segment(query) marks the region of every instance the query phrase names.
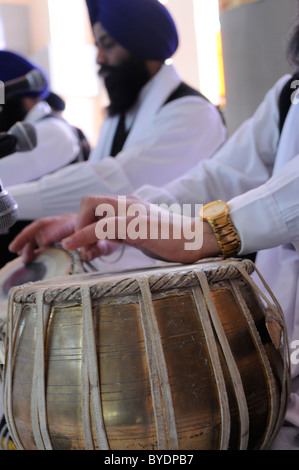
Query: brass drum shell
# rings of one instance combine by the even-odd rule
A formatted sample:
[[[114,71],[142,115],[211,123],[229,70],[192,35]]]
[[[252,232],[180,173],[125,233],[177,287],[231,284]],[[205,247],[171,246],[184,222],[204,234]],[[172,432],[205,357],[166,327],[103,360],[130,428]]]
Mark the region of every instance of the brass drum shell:
[[[177,266],[111,275],[86,274],[26,285],[11,290],[4,376],[4,397],[7,420],[13,440],[19,449],[34,450],[40,449],[71,450],[92,449],[129,450],[174,450],[263,449],[268,448],[282,423],[288,398],[289,374],[283,317],[272,308],[271,323],[281,331],[281,341],[276,345],[272,339],[265,305],[250,279],[254,266],[250,261],[208,261],[190,266]]]

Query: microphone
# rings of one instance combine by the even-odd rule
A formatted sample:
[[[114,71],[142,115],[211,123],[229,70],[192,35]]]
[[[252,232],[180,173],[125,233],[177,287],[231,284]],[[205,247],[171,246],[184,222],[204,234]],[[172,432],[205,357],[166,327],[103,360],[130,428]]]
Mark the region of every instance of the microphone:
[[[33,150],[37,145],[37,136],[35,128],[31,123],[23,122],[18,122],[9,129],[8,133],[0,133],[0,158],[10,155],[16,152],[25,152]]]
[[[46,79],[42,73],[39,70],[35,69],[26,74],[26,75],[19,78],[4,82],[5,98],[27,91],[38,92],[42,91],[47,85]]]
[[[4,234],[8,232],[8,229],[16,223],[18,219],[18,206],[16,202],[13,197],[9,195],[7,191],[3,187],[0,179],[0,234]]]
[[[17,144],[16,142],[15,152],[24,152],[33,150],[37,145],[37,136],[35,127],[31,123],[25,122],[17,122],[8,130],[8,134],[16,138]]]

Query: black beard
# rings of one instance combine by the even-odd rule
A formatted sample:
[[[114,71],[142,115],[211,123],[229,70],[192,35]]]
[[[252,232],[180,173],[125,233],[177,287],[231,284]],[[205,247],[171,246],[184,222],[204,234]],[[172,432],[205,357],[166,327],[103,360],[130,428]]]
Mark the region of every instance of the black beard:
[[[149,81],[150,77],[144,60],[132,56],[119,66],[114,66],[102,65],[99,75],[108,73],[108,76],[103,79],[110,99],[110,105],[107,107],[109,116],[114,116],[118,114],[124,113],[130,109],[135,103],[142,88]]]
[[[12,97],[7,99],[4,105],[2,105],[2,110],[0,113],[0,132],[7,132],[15,123],[19,121],[23,121],[27,113],[22,98],[18,97]]]

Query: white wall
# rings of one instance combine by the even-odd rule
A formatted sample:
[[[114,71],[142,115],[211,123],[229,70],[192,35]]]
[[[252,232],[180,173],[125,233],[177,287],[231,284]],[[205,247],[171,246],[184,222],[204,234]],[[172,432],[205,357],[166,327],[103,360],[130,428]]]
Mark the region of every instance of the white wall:
[[[231,134],[245,119],[251,116],[263,98],[267,90],[272,87],[278,78],[290,70],[285,54],[288,37],[292,26],[297,17],[298,0],[264,0],[256,3],[248,3],[224,12],[221,16],[221,22],[227,103],[225,113],[227,123]]]

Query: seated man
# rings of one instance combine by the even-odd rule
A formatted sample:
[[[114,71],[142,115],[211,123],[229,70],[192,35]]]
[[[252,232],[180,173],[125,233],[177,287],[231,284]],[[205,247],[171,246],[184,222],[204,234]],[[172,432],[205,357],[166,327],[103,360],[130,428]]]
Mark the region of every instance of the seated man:
[[[187,238],[172,238],[171,234],[181,229],[182,235],[185,222],[191,225],[191,231],[196,239],[199,216],[196,212],[188,219],[168,216],[170,227],[170,239],[151,239],[149,235],[143,238],[132,238],[127,229],[132,220],[132,216],[122,217],[121,221],[125,228],[118,238],[119,210],[119,197],[111,195],[86,197],[83,201],[78,215],[71,215],[36,221],[13,242],[11,249],[18,252],[25,250],[27,259],[33,258],[36,245],[45,246],[59,240],[66,249],[81,249],[82,258],[90,260],[111,250],[117,241],[141,249],[151,256],[182,263],[192,263],[203,258],[222,255],[232,256],[258,252],[256,265],[280,304],[285,317],[291,354],[292,391],[284,425],[271,448],[283,450],[299,450],[299,363],[296,351],[299,339],[299,137],[296,131],[299,120],[299,106],[291,101],[294,91],[293,77],[288,76],[280,79],[268,93],[254,115],[242,125],[222,148],[215,154],[214,158],[200,162],[196,168],[162,188],[147,186],[136,192],[137,196],[126,198],[127,209],[132,203],[139,203],[144,209],[140,222],[149,225],[151,211],[158,211],[152,203],[181,204],[208,204],[218,199],[225,202],[214,204],[214,211],[208,216],[208,206],[203,209],[203,244],[194,244],[194,249],[186,249]],[[96,214],[103,204],[110,204],[110,217],[105,216],[104,221],[110,228],[102,240],[98,240],[99,231],[95,229],[101,220]],[[299,67],[299,23],[290,42],[289,51],[295,66]],[[286,95],[287,99],[285,103],[289,110],[284,125],[280,118],[278,105],[281,97]],[[213,220],[217,217],[217,210],[230,229],[229,233],[221,230]]]
[[[19,218],[27,220],[79,210],[81,198],[91,193],[129,194],[145,183],[162,186],[194,166],[201,159],[210,158],[226,139],[226,130],[221,114],[206,98],[183,82],[175,67],[164,63],[176,52],[178,45],[178,36],[175,24],[167,9],[157,0],[86,0],[98,52],[97,61],[101,68],[99,73],[104,81],[110,100],[107,118],[103,125],[97,146],[92,152],[88,162],[78,163],[35,181],[6,188],[19,205]]]
[[[161,186],[194,166],[199,159],[210,158],[226,139],[226,131],[220,112],[198,92],[183,83],[174,66],[165,64],[166,59],[171,58],[178,48],[178,36],[175,24],[167,9],[157,0],[142,2],[138,0],[86,0],[98,52],[97,61],[101,68],[99,74],[103,78],[110,100],[107,118],[102,127],[98,143],[92,152],[89,161],[58,171],[35,182],[6,188],[19,205],[19,217],[28,220],[78,210],[82,197],[92,193],[130,194],[143,184],[154,184]]]
[[[45,80],[41,82],[41,89],[27,89],[21,92],[16,90],[5,97],[5,103],[1,106],[0,115],[0,132],[7,132],[19,121],[32,124],[36,132],[37,144],[32,150],[24,152],[17,151],[0,158],[0,178],[5,188],[10,185],[30,182],[81,159],[81,143],[75,130],[69,123],[55,115],[46,100],[50,92],[46,73],[35,64],[18,54],[5,50],[0,50],[0,80],[4,83],[21,78],[35,70],[39,71]],[[27,225],[27,221],[20,220],[11,230],[9,234],[0,234],[1,247],[0,268],[14,257],[7,249],[8,244],[23,227]]]

